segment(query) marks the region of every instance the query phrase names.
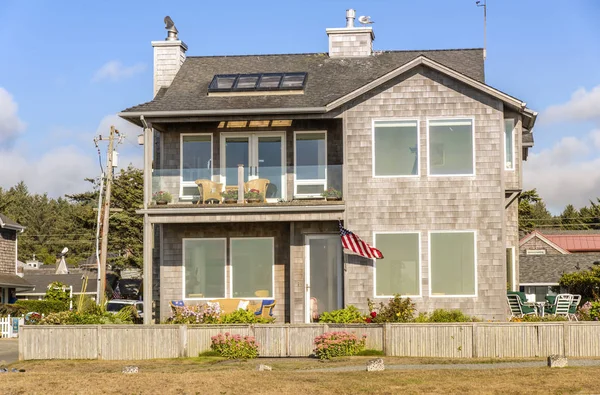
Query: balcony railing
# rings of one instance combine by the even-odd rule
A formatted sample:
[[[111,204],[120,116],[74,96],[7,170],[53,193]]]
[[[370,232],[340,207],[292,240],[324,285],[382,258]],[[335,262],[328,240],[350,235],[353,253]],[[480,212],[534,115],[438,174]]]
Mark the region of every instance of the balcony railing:
[[[306,200],[342,200],[342,184],[343,165],[272,167],[267,166],[249,167],[241,166],[213,169],[202,168],[188,169],[153,169],[152,184],[152,193],[150,205],[175,204],[216,204],[233,202],[240,204],[255,203],[258,196],[258,202],[263,204],[278,203]],[[237,193],[244,188],[244,194]],[[247,193],[254,188],[254,194]]]

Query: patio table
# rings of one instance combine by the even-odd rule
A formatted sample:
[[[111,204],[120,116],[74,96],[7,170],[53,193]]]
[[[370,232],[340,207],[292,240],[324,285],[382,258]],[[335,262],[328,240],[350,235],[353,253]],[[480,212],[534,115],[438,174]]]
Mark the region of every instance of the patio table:
[[[542,301],[538,302],[526,302],[522,304],[524,305],[536,308],[540,317],[544,317],[544,308],[547,302],[545,301]]]

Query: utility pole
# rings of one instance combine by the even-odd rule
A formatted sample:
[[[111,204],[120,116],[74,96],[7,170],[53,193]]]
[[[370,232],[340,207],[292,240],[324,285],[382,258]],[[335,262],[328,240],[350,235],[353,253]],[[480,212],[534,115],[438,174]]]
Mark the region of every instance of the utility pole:
[[[105,296],[106,284],[106,272],[108,245],[109,220],[110,212],[111,189],[113,180],[114,139],[119,133],[113,125],[111,128],[108,140],[108,148],[106,178],[105,196],[102,211],[101,242],[99,269],[98,275],[100,280],[98,293],[100,298],[99,303],[102,303]],[[103,140],[101,136],[99,140]]]

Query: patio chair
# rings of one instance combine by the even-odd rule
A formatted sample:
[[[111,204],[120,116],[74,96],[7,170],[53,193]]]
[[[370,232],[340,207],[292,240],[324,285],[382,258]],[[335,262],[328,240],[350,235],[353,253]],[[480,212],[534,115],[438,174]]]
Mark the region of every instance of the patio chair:
[[[221,201],[221,192],[223,187],[223,183],[218,183],[210,180],[204,179],[199,179],[195,181],[195,182],[198,187],[200,198],[198,201],[198,205],[204,203],[208,201],[212,201],[216,200],[219,204]]]
[[[573,297],[572,302],[569,308],[569,316],[575,320],[576,321],[578,321],[577,314],[576,316],[577,310],[577,308],[581,300],[581,295],[572,295]]]
[[[268,318],[272,317],[273,313],[273,309],[276,304],[276,301],[271,299],[272,300],[264,299],[266,300],[262,300],[262,303],[260,307],[254,314],[263,318]]]
[[[514,293],[507,293],[507,300],[511,313],[511,317],[509,318],[515,317],[520,318],[526,315],[535,314],[536,316],[537,312],[534,307],[524,305],[522,299],[518,294]]]
[[[244,191],[245,193],[251,190],[251,189],[255,189],[259,191],[259,193],[264,197],[262,198],[266,199],[266,194],[267,188],[270,183],[271,182],[267,179],[256,179],[248,181],[244,185]]]
[[[548,306],[544,309],[547,314],[558,316],[564,316],[570,320],[569,311],[573,299],[573,295],[567,294],[560,294],[556,295],[554,304]]]

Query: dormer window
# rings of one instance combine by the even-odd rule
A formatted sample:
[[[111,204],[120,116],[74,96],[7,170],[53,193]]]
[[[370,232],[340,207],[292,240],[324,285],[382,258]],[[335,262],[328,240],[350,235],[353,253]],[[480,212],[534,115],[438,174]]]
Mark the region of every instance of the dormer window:
[[[235,94],[266,94],[261,92],[272,92],[269,94],[294,94],[303,93],[307,78],[307,72],[295,72],[293,73],[273,73],[251,74],[237,74],[215,75],[208,88],[209,95],[222,96],[224,92],[228,95]]]

